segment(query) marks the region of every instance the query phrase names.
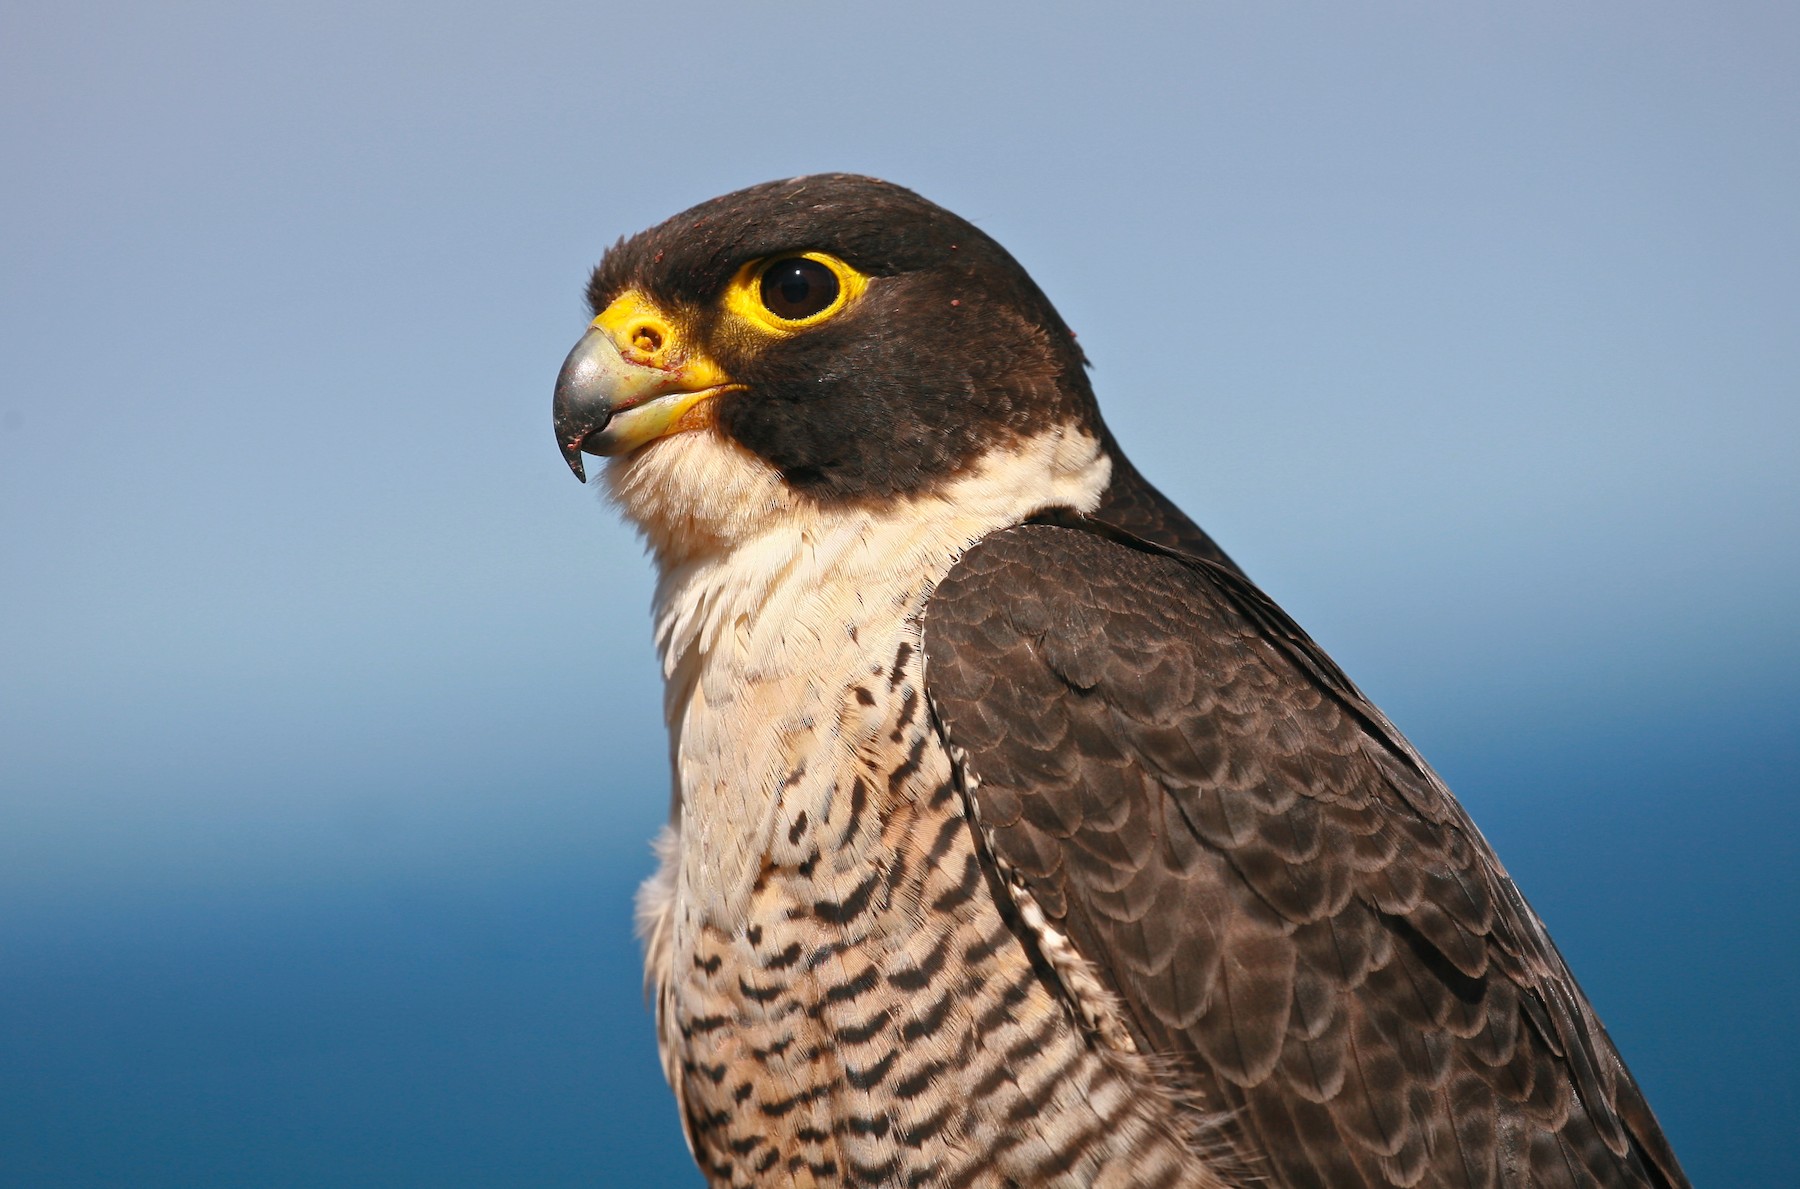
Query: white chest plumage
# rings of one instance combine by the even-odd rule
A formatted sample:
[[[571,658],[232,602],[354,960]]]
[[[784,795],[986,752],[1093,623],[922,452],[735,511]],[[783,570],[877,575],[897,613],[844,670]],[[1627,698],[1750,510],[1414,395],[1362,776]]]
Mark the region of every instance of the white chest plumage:
[[[810,838],[786,836],[798,814],[820,823],[833,815],[831,800],[884,718],[894,690],[880,678],[904,638],[917,642],[916,612],[964,542],[949,533],[849,516],[834,522],[814,522],[747,545],[727,564],[707,568],[660,610],[657,635],[665,660],[670,740],[678,803],[675,824],[682,840],[678,900],[684,915],[729,928],[740,917],[761,865],[802,863]],[[853,864],[860,855],[832,856]]]
[[[1140,1183],[1154,1170],[1171,1184],[1210,1184],[1142,1090],[1149,1082],[1089,1047],[992,900],[945,749],[929,723],[919,616],[933,588],[972,541],[1052,505],[1091,509],[1109,475],[1094,439],[1054,433],[1019,445],[935,496],[866,507],[807,508],[757,464],[716,441],[675,439],[613,472],[614,494],[646,531],[662,565],[655,629],[665,671],[676,801],[662,869],[640,900],[664,1062],[701,1164],[715,1185],[830,1183],[852,1172],[861,1183],[903,1183],[964,1170],[967,1185],[1042,1184]],[[1024,1133],[1008,1125],[1030,1102],[1042,1107]],[[679,522],[655,518],[665,507],[682,508]],[[668,501],[670,485],[690,487],[687,498]],[[1095,1130],[1110,1136],[1097,1146],[1080,1139]]]
[[[1024,441],[931,496],[825,510],[799,500],[767,466],[709,434],[683,434],[615,465],[609,472],[614,498],[643,527],[660,564],[655,633],[664,671],[675,798],[671,824],[680,837],[676,898],[684,915],[730,928],[765,858],[790,859],[779,824],[803,809],[817,817],[872,725],[888,711],[852,694],[860,681],[891,662],[903,638],[917,642],[917,616],[932,588],[971,541],[1050,506],[1091,509],[1108,481],[1110,466],[1092,437],[1057,431]]]

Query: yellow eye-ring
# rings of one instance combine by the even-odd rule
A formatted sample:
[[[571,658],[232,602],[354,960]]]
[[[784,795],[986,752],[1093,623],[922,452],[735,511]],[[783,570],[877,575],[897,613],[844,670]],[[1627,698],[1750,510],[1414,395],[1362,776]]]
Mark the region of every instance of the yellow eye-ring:
[[[868,277],[835,257],[823,253],[811,252],[775,257],[749,264],[735,277],[727,293],[727,306],[734,312],[771,331],[786,334],[820,323],[842,311],[867,286]]]

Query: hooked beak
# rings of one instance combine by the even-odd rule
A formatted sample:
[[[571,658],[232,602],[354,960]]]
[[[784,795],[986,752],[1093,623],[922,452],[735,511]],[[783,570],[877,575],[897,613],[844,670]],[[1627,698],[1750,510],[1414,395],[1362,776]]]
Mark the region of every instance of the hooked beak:
[[[586,479],[581,453],[610,456],[626,453],[658,438],[711,423],[710,398],[744,387],[728,382],[721,369],[704,356],[686,349],[672,323],[643,296],[631,291],[618,299],[598,316],[567,357],[556,382],[553,409],[557,443],[566,462],[579,481]]]

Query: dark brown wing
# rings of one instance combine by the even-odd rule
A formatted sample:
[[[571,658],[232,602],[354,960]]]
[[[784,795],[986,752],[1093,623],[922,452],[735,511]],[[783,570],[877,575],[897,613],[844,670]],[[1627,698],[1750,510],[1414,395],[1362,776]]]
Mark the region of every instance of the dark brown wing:
[[[992,849],[1119,997],[1139,1048],[1166,1055],[1205,1107],[1230,1111],[1233,1137],[1269,1183],[1285,1186],[1683,1186],[1688,1184],[1638,1089],[1543,929],[1462,809],[1408,745],[1298,628],[1236,572],[1097,528],[1033,523],[991,535],[969,550],[933,595],[924,618],[927,687],[947,741],[955,747]]]

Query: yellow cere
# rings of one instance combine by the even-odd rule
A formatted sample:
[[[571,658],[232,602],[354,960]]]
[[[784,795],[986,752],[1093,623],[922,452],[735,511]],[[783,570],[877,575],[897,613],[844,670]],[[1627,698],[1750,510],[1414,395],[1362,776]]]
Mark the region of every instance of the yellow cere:
[[[658,306],[634,288],[624,293],[593,319],[592,326],[607,334],[621,353],[635,358],[637,362],[653,362],[668,354],[676,344],[676,329]]]
[[[810,251],[785,254],[752,262],[740,269],[727,288],[724,301],[726,309],[740,319],[768,333],[786,336],[833,318],[854,302],[868,286],[870,278],[840,259],[826,253]],[[828,306],[804,318],[790,319],[779,316],[763,304],[761,289],[764,273],[773,266],[796,257],[817,262],[830,270],[838,281],[838,295]]]
[[[678,390],[698,390],[728,383],[730,378],[723,369],[685,338],[679,325],[656,303],[635,288],[617,298],[592,321],[591,325],[609,337],[621,357],[629,363],[668,372]]]

